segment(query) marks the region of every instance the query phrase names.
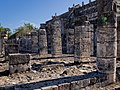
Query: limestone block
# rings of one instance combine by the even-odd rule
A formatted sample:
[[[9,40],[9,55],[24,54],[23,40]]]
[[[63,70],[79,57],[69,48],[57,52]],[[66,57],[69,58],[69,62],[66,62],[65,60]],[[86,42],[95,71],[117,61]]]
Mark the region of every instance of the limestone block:
[[[89,78],[87,79],[81,80],[83,84],[83,87],[86,87],[90,85],[90,79]]]
[[[95,78],[90,78],[90,85],[94,85],[96,82],[96,78],[94,77]]]
[[[117,58],[120,58],[120,41],[118,41],[117,44]]]
[[[64,84],[59,84],[58,86],[58,90],[70,90],[70,83],[62,83]]]
[[[48,54],[47,49],[47,39],[46,30],[44,29],[40,29],[39,34],[39,38],[38,42],[39,40],[39,46],[41,56],[43,54]]]
[[[117,41],[117,36],[116,38],[117,34],[117,29],[113,28],[108,28],[110,27],[106,28],[99,28],[99,30],[97,30],[97,41],[99,42],[112,41]]]
[[[105,42],[103,43],[97,43],[97,57],[116,57],[117,55],[117,51],[116,53],[117,49],[117,42]]]
[[[80,32],[80,38],[89,38],[90,36],[90,32]]]
[[[30,69],[30,65],[28,64],[19,64],[17,65],[9,65],[9,70],[10,74],[17,73],[26,72],[24,71],[29,71]]]
[[[98,10],[100,14],[101,11],[101,13],[105,12],[112,11],[112,0],[104,0],[100,1],[102,0],[97,0],[98,6]]]
[[[67,29],[66,35],[66,39],[67,49],[67,53],[70,54],[74,53],[74,29]]]
[[[116,82],[116,70],[112,71],[114,72],[108,73],[107,74],[107,84],[109,84],[115,82]]]
[[[85,86],[85,90],[91,90],[91,87],[87,86],[86,88]]]
[[[116,58],[97,58],[97,67],[99,72],[106,73],[115,73],[116,71]]]
[[[71,88],[70,86],[71,89],[69,90],[80,90],[81,88],[81,84],[82,86],[81,81],[74,81],[72,82],[71,83]]]
[[[47,87],[42,87],[41,90],[58,90],[58,86],[49,86]]]
[[[24,64],[29,63],[30,59],[30,55],[28,54],[22,54],[16,53],[18,54],[10,54],[9,57],[9,64],[11,65]]]
[[[5,46],[5,55],[7,55],[13,53],[19,53],[19,49],[18,44],[15,44],[11,45],[13,44],[9,44]]]
[[[118,29],[117,32],[117,40],[120,41],[120,29]]]

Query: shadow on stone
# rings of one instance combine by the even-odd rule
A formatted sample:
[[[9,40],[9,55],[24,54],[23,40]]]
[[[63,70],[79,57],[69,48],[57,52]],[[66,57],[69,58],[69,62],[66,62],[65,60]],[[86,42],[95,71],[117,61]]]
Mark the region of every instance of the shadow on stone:
[[[5,71],[0,72],[0,77],[3,76],[8,76],[9,74],[9,70],[5,70]]]
[[[0,90],[9,90],[9,88],[19,88],[19,90],[32,90],[43,87],[52,86],[64,83],[70,83],[74,81],[85,80],[83,79],[97,78],[101,78],[105,76],[104,74],[98,73],[96,70],[95,72],[91,72],[85,75],[76,76],[72,76],[60,78],[55,79],[47,80],[36,82],[25,84],[18,84],[11,86],[0,87]],[[102,81],[96,80],[95,83],[101,82]]]

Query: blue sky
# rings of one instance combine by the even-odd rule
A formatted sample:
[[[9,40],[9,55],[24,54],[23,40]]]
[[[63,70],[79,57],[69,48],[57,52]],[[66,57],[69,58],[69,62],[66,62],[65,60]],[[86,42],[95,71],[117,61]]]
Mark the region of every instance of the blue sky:
[[[4,0],[0,0],[0,22],[2,26],[7,27],[13,30],[20,26],[24,23],[30,22],[31,23],[32,23],[38,27],[39,27],[40,23],[43,23],[51,18],[51,16],[55,14],[56,12],[58,16],[59,15],[67,11],[68,9],[68,7],[72,7],[73,4],[81,4],[82,1],[85,1],[83,2],[88,3],[89,0]]]

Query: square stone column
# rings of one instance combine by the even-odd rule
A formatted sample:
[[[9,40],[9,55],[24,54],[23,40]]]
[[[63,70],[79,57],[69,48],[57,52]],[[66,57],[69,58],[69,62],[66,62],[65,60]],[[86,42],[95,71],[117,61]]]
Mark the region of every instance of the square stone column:
[[[48,54],[48,50],[47,47],[48,49],[47,44],[47,39],[46,30],[44,29],[40,29],[39,34],[39,41],[38,39],[39,43],[39,51],[40,55],[43,55]]]
[[[38,47],[39,49],[38,44],[38,32],[36,31],[32,32],[31,31],[31,35],[32,47],[31,52],[34,53],[38,53]]]
[[[114,7],[115,4],[113,0],[97,0],[98,8],[98,22],[97,26],[98,24],[97,31],[97,63],[98,71],[107,75],[107,78],[108,84],[111,83],[115,82],[116,80],[116,65],[117,49],[117,20]]]
[[[74,52],[74,29],[67,29],[66,32],[66,36],[67,44],[66,42],[67,46],[67,54],[73,54]]]
[[[89,62],[90,61],[91,49],[91,32],[89,31],[90,29],[90,24],[87,20],[83,25],[79,26],[75,26],[75,45],[74,43],[75,47],[74,55],[75,57],[75,62]]]
[[[54,18],[53,16],[53,20],[51,24],[52,27],[51,32],[52,36],[51,37],[52,43],[51,48],[52,46],[52,50],[51,54],[53,55],[62,54],[62,46],[61,33],[61,19],[60,21],[59,17],[55,16]]]

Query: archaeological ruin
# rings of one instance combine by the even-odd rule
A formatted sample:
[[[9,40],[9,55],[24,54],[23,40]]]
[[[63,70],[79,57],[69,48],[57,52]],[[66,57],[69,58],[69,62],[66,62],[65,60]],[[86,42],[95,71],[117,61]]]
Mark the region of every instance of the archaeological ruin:
[[[24,36],[18,37],[15,34],[6,40],[4,34],[0,41],[0,90],[120,90],[120,0],[99,0],[93,1],[89,0],[89,4],[85,4],[82,1],[82,5],[78,4],[68,8],[68,11],[60,15],[55,15],[48,21],[44,23],[40,24],[40,27],[38,31],[33,30],[30,32],[25,34]],[[1,35],[2,37],[2,32]]]

